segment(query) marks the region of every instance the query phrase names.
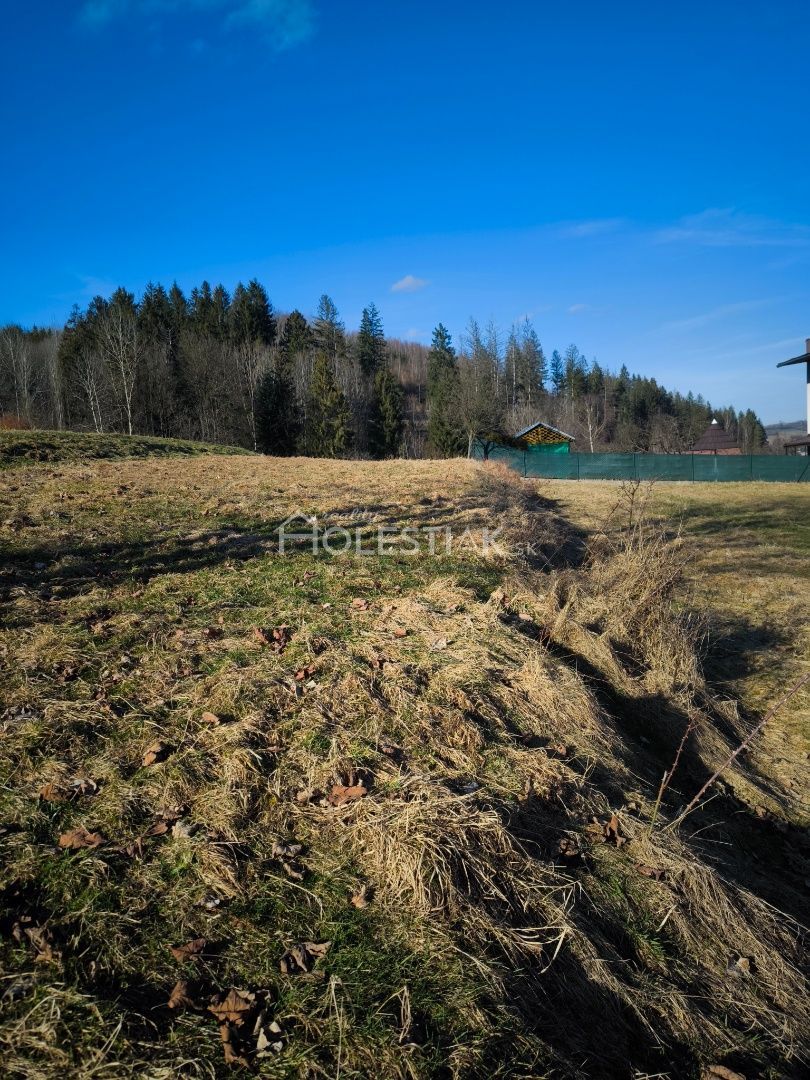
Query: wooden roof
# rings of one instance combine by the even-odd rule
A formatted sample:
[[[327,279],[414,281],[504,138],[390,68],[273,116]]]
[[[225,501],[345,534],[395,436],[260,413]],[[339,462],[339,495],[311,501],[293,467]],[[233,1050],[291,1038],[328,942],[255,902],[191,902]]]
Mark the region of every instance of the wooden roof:
[[[514,437],[533,445],[548,444],[556,444],[574,441],[574,437],[542,421],[536,421],[517,433]]]
[[[697,441],[692,448],[695,451],[718,451],[734,449],[738,449],[738,443],[717,420],[713,419],[711,423],[702,436]]]

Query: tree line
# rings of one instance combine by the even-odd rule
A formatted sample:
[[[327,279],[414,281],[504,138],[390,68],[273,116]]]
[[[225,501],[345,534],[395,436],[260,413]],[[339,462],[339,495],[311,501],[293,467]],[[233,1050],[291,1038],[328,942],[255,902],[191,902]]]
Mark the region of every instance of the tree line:
[[[737,437],[744,452],[761,452],[767,443],[763,426],[753,410],[715,409],[700,396],[669,391],[652,379],[629,373],[624,365],[617,374],[584,357],[574,344],[547,357],[530,320],[501,333],[493,323],[483,329],[471,319],[456,348],[443,325],[435,329],[430,347],[386,338],[380,314],[373,303],[364,309],[357,331],[348,331],[331,297],[323,295],[309,320],[302,312],[276,313],[264,287],[256,279],[232,291],[204,282],[187,295],[177,286],[148,285],[140,299],[124,288],[74,309],[63,329],[25,329],[11,324],[0,329],[0,425],[157,435],[239,445],[269,453],[338,457],[451,456],[470,453],[474,443],[506,439],[539,418],[574,436],[578,450],[687,452],[714,415]]]

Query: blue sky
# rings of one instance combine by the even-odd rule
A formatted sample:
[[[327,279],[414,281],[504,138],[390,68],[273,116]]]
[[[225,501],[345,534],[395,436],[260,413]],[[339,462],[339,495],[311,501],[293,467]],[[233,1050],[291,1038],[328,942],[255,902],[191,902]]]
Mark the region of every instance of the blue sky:
[[[33,0],[5,5],[0,50],[0,114],[4,163],[0,173],[0,322],[59,323],[73,306],[120,283],[139,293],[149,279],[184,285],[260,277],[278,309],[311,311],[326,290],[351,327],[372,298],[380,308],[388,334],[427,342],[439,319],[457,336],[470,315],[502,325],[530,314],[547,351],[572,343],[607,367],[627,366],[678,388],[758,411],[768,423],[804,414],[801,369],[774,370],[778,361],[803,351],[810,328],[810,79],[810,5],[789,0],[697,3],[513,3],[329,0]]]

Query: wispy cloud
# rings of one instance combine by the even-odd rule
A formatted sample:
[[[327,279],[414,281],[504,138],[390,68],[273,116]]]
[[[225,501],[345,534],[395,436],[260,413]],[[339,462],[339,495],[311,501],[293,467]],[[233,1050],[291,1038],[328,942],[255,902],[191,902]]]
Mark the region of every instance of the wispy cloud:
[[[418,291],[427,287],[430,283],[428,280],[408,274],[391,285],[390,291],[394,293],[410,293]]]
[[[782,298],[776,297],[750,300],[717,306],[705,312],[683,319],[666,322],[659,328],[663,331],[686,331],[701,328],[711,323],[731,318],[778,303]]]
[[[592,219],[580,221],[562,223],[559,228],[560,235],[565,237],[580,238],[588,238],[612,233],[617,231],[627,224],[623,218],[607,218],[605,219]]]
[[[583,313],[590,310],[590,305],[583,303],[577,303],[567,307],[567,313],[570,315],[575,315]]]
[[[673,225],[658,229],[653,234],[653,239],[658,243],[688,243],[711,247],[810,247],[810,227],[778,221],[772,219],[744,214],[732,208],[716,208],[706,210],[698,214],[685,217]]]
[[[315,28],[315,15],[312,0],[84,0],[79,15],[82,22],[89,26],[99,28],[122,19],[131,20],[144,15],[153,20],[168,16],[193,17],[203,13],[215,14],[226,29],[244,26],[257,29],[278,52],[299,44],[311,37]]]

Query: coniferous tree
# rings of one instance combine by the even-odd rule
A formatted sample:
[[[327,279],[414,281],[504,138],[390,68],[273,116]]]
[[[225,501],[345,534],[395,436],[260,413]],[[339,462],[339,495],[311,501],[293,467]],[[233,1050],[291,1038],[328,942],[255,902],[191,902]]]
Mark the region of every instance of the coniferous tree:
[[[327,294],[323,294],[320,298],[313,326],[315,344],[318,349],[334,360],[345,352],[345,326],[333,301]]]
[[[272,306],[264,288],[256,279],[252,279],[246,288],[241,282],[236,285],[230,307],[229,315],[230,333],[232,340],[239,342],[258,342],[268,346],[273,344],[276,334],[276,322]]]
[[[385,363],[385,340],[381,317],[374,303],[372,303],[363,310],[356,343],[356,354],[362,373],[367,376],[374,375],[379,368]]]
[[[434,329],[427,369],[427,399],[429,412],[427,437],[430,450],[442,457],[449,457],[459,453],[464,449],[464,435],[457,416],[458,374],[455,351],[449,333],[441,323]]]
[[[268,369],[259,382],[255,400],[256,419],[255,424],[257,448],[264,453],[280,456],[288,456],[295,453],[300,433],[300,423],[292,376],[284,364]]]
[[[321,457],[343,457],[350,451],[352,440],[351,413],[345,396],[337,384],[330,359],[323,353],[319,353],[315,359],[308,395],[306,428],[304,432],[304,445],[308,454]]]
[[[393,376],[386,365],[376,371],[374,379],[371,413],[369,420],[369,450],[374,458],[390,458],[396,456],[400,449],[404,424],[403,417],[403,395],[401,386]]]
[[[296,358],[306,354],[310,351],[314,343],[312,331],[306,319],[298,310],[294,310],[286,319],[278,344],[279,351],[287,365],[292,366]]]
[[[558,350],[555,349],[552,353],[550,368],[550,375],[552,390],[555,396],[559,397],[562,395],[564,386],[564,370],[562,358]]]

